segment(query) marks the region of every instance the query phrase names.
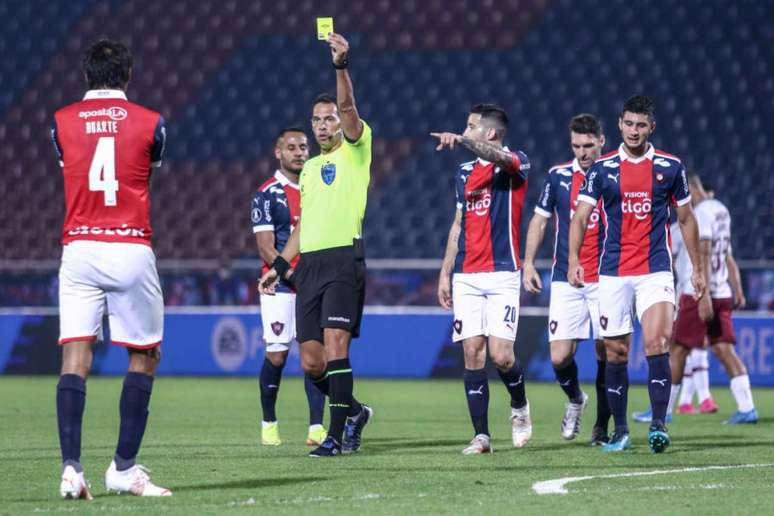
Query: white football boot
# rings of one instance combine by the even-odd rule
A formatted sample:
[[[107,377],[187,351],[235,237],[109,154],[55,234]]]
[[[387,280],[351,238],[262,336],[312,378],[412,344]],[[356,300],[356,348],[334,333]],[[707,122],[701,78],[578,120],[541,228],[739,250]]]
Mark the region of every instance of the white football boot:
[[[63,471],[60,486],[60,494],[62,498],[69,499],[83,499],[91,501],[93,498],[90,492],[90,486],[86,481],[83,473],[77,473],[73,466],[67,465]]]
[[[581,403],[576,403],[568,402],[566,405],[566,409],[564,417],[562,421],[561,430],[562,437],[567,440],[572,440],[580,433],[582,416],[588,402],[588,396],[586,393],[582,393],[582,399]]]
[[[524,407],[517,409],[512,408],[511,413],[512,433],[513,445],[518,448],[525,446],[530,439],[532,434],[532,425],[530,416],[529,403],[527,403]]]
[[[113,460],[105,474],[105,487],[108,492],[125,493],[129,493],[138,496],[154,497],[163,496],[171,496],[172,492],[168,489],[157,486],[151,482],[148,474],[150,470],[141,465],[136,464],[130,468],[124,471],[117,471],[115,462]]]
[[[466,455],[483,454],[488,453],[492,453],[493,451],[490,444],[490,437],[485,434],[478,434],[473,438],[468,446],[464,450],[463,448],[462,454]]]

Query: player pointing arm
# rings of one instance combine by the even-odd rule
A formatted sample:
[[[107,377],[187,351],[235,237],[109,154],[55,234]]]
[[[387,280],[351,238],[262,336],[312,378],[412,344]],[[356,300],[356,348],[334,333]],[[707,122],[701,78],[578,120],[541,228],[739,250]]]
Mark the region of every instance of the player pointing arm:
[[[437,152],[445,148],[454,149],[455,145],[458,144],[474,153],[479,158],[486,161],[492,162],[497,166],[511,172],[516,172],[525,180],[529,169],[529,163],[522,163],[519,155],[508,150],[507,148],[488,141],[478,141],[466,136],[448,132],[438,133],[434,132],[429,134],[438,139],[439,143],[436,148]],[[472,125],[469,121],[466,134],[468,130],[476,129],[477,125]],[[497,131],[493,128],[487,128],[486,132]]]
[[[450,230],[438,287],[439,302],[445,309],[454,309],[453,342],[461,342],[465,358],[464,385],[475,436],[462,454],[479,454],[491,451],[488,423],[489,388],[485,365],[487,349],[511,398],[512,441],[515,447],[524,447],[531,437],[532,427],[522,368],[514,353],[514,344],[518,323],[520,278],[518,254],[521,211],[527,186],[526,175],[529,165],[528,157],[521,152],[511,152],[502,145],[507,131],[508,117],[503,109],[493,104],[478,104],[471,109],[463,136],[453,133],[430,133],[439,140],[437,150],[452,149],[458,144],[474,153],[479,159],[459,165],[455,179],[456,213]]]

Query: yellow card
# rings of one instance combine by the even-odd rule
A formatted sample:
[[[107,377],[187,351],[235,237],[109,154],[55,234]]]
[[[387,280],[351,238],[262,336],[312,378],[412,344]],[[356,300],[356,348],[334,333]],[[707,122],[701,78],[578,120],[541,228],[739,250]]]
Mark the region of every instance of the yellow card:
[[[317,34],[318,40],[327,40],[329,35],[333,32],[333,17],[317,17]]]

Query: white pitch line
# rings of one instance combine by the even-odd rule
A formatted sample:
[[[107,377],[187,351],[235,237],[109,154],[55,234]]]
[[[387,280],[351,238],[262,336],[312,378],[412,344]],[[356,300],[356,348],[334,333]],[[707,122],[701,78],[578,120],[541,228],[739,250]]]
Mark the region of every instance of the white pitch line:
[[[615,474],[603,475],[596,475],[572,477],[567,477],[551,480],[537,482],[532,485],[533,491],[539,495],[552,494],[567,494],[568,492],[565,486],[569,483],[594,479],[617,478],[660,475],[675,473],[686,473],[716,470],[738,469],[745,468],[753,468],[774,467],[774,463],[767,464],[749,464],[722,466],[694,467],[666,470],[655,470]]]

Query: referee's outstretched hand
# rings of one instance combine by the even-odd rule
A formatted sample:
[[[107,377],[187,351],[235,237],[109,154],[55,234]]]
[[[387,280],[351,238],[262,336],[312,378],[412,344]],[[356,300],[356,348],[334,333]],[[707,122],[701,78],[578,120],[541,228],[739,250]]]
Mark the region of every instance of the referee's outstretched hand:
[[[331,33],[327,39],[331,49],[333,63],[337,65],[343,65],[346,59],[349,49],[349,43],[342,35],[335,33]]]
[[[258,283],[258,290],[260,294],[267,295],[274,295],[276,291],[276,287],[279,281],[278,273],[274,268],[270,268],[267,272],[263,274]]]

